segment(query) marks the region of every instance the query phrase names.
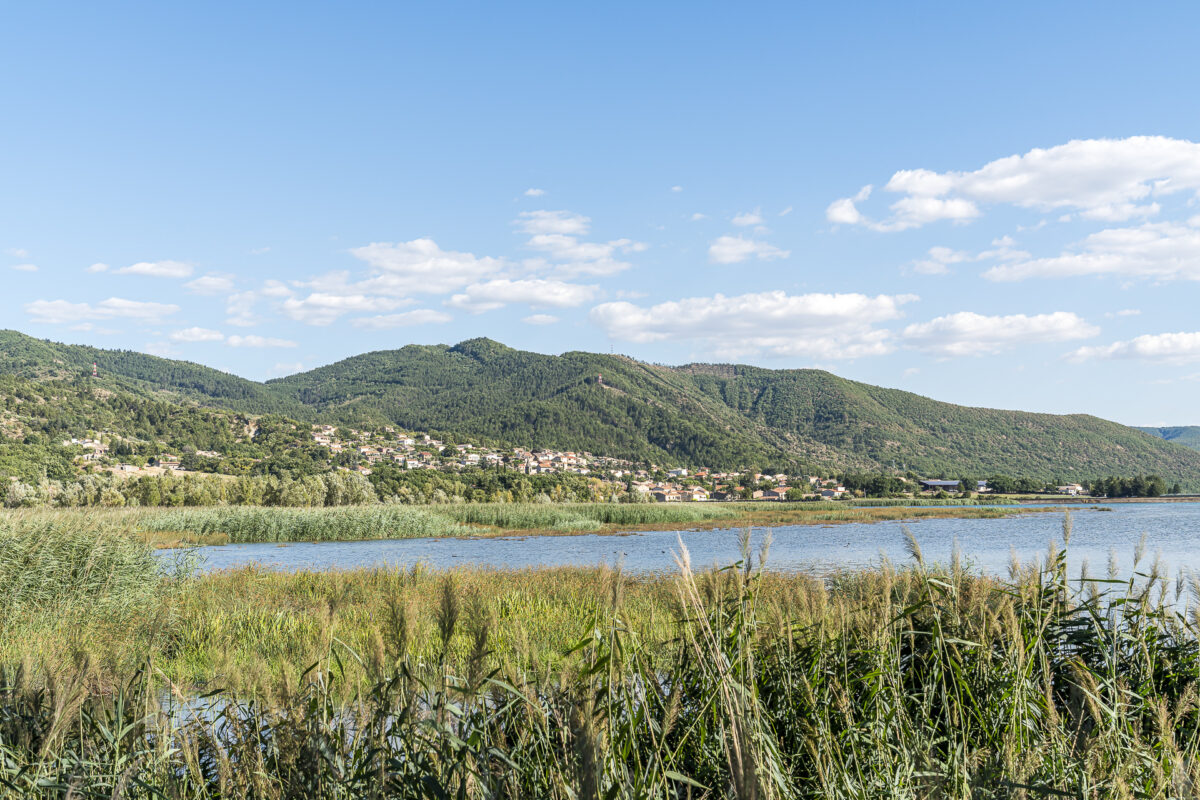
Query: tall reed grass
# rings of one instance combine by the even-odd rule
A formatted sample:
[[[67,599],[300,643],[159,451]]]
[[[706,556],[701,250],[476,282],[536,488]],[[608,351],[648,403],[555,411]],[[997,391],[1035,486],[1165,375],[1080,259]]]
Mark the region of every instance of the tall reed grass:
[[[1200,617],[1187,610],[1200,586],[1168,578],[1157,565],[1139,562],[1132,576],[1068,576],[1066,549],[1053,549],[1042,563],[1014,566],[1007,582],[971,575],[960,563],[929,565],[913,541],[911,565],[797,583],[786,605],[771,600],[774,577],[760,570],[769,553],[750,554],[745,536],[742,563],[724,570],[695,573],[681,547],[679,576],[661,583],[673,597],[669,636],[654,639],[638,633],[628,578],[611,571],[568,650],[572,659],[553,673],[492,659],[496,632],[506,624],[497,607],[445,575],[433,601],[432,650],[414,648],[411,607],[399,602],[371,643],[354,648],[330,629],[323,653],[298,680],[285,680],[269,700],[226,693],[199,699],[174,686],[167,702],[153,661],[108,694],[95,694],[78,674],[39,684],[28,669],[8,668],[0,678],[0,797],[463,798],[876,798],[1195,798],[1200,781]],[[347,701],[338,689],[356,669],[371,679]]]
[[[209,507],[140,514],[137,524],[142,530],[159,533],[190,533],[202,537],[224,536],[231,543],[256,542],[332,541],[452,536],[470,533],[469,529],[444,515],[432,513],[427,509],[400,505],[372,505],[309,509],[245,507]]]

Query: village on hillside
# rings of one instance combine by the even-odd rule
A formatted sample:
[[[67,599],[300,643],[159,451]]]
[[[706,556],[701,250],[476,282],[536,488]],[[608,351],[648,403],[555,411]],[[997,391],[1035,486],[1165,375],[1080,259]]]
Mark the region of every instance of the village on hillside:
[[[833,500],[865,495],[861,489],[849,488],[831,476],[774,474],[638,464],[627,460],[584,452],[518,447],[504,448],[457,440],[448,442],[425,433],[402,432],[388,426],[376,431],[313,424],[310,435],[312,444],[327,451],[329,468],[369,475],[383,463],[394,469],[453,472],[479,468],[497,468],[533,475],[573,474],[624,485],[626,492],[644,502],[675,503],[693,502]],[[184,474],[215,471],[210,467],[225,457],[221,452],[189,449],[185,452],[162,452],[146,459],[124,459],[115,445],[122,438],[107,431],[88,437],[63,440],[62,445],[75,451],[77,465],[86,470],[130,477],[168,473]],[[988,481],[979,480],[966,487],[961,480],[918,479],[911,482],[912,494],[936,494],[990,493]],[[1087,487],[1077,482],[1046,488],[1067,496],[1088,495]]]

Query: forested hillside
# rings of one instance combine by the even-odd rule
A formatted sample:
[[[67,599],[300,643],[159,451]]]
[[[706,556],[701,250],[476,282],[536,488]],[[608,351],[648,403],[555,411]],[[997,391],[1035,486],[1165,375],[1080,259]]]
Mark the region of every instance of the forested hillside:
[[[1199,462],[1181,447],[1164,447],[1162,441],[1132,428],[1088,415],[1054,415],[968,407],[935,401],[912,393],[846,380],[819,370],[769,370],[746,366],[691,365],[677,369],[691,375],[700,391],[720,399],[741,414],[776,431],[802,433],[833,449],[885,465],[895,464],[925,474],[993,474],[998,472],[1050,479],[1072,476],[1083,478],[1151,472],[1165,474],[1194,473]]]
[[[38,339],[10,330],[0,330],[0,375],[9,375],[37,380],[69,380],[91,376],[94,363],[99,373],[97,385],[104,387],[161,392],[247,413],[283,413],[302,417],[308,410],[288,399],[277,396],[262,384],[195,363],[163,358],[132,351],[108,350],[79,345],[66,345]]]
[[[1200,426],[1170,426],[1168,427],[1141,427],[1137,429],[1159,438],[1196,450],[1200,450]]]
[[[9,331],[0,333],[0,373],[172,403],[191,401],[248,415],[276,412],[304,422],[398,427],[516,445],[572,449],[663,464],[839,470],[909,469],[927,476],[1000,473],[1049,480],[1087,480],[1112,475],[1155,474],[1200,490],[1200,453],[1142,431],[1086,415],[1050,415],[957,406],[909,393],[846,380],[820,370],[773,370],[734,365],[657,366],[618,356],[577,352],[551,356],[515,350],[485,338],[451,346],[413,346],[359,355],[318,369],[261,384],[199,365],[138,354],[49,343]],[[129,416],[129,407],[145,401],[119,400],[113,413]],[[99,381],[90,379],[92,361],[100,365]]]
[[[626,458],[732,467],[749,464],[781,464],[809,458],[799,450],[789,453],[756,433],[754,424],[696,391],[688,377],[628,359],[578,352],[549,356],[515,350],[484,338],[453,346],[411,346],[396,350],[370,353],[266,384],[313,408],[320,417],[342,424],[389,422],[413,430],[459,434],[530,446],[575,449]]]

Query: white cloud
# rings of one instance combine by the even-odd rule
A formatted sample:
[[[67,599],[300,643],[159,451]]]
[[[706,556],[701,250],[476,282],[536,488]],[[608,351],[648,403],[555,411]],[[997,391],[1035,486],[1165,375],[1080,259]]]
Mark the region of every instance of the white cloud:
[[[1104,229],[1090,235],[1074,248],[1053,257],[1022,260],[994,267],[984,273],[984,277],[997,281],[1016,281],[1031,278],[1054,278],[1111,275],[1163,280],[1181,279],[1200,280],[1200,228],[1173,223],[1147,223],[1137,227]]]
[[[231,335],[226,339],[226,343],[232,347],[275,348],[285,348],[296,347],[297,343],[290,340],[252,335],[243,336],[239,335]]]
[[[281,281],[272,279],[265,281],[260,291],[263,296],[277,298],[289,297],[293,295],[293,291]]]
[[[696,212],[691,215],[690,219],[693,221],[698,221],[702,220],[707,219],[707,215],[699,212]]]
[[[108,271],[110,269],[109,264],[97,262],[89,266],[86,271],[90,273],[100,273]]]
[[[261,247],[256,247],[251,249],[249,253],[253,255],[261,255],[270,252],[272,248],[269,246],[263,246]]]
[[[1015,249],[1016,242],[1008,235],[991,240],[992,248],[975,254],[942,246],[936,246],[929,249],[927,258],[915,260],[912,264],[913,271],[919,274],[932,275],[942,275],[950,272],[949,266],[954,264],[984,261],[1010,261],[1028,258],[1030,254],[1026,251]]]
[[[753,211],[740,213],[731,218],[732,224],[742,227],[760,225],[763,223],[763,219],[760,208]]]
[[[762,260],[770,260],[784,258],[790,256],[790,251],[780,249],[764,241],[745,238],[741,236],[721,236],[710,244],[709,251],[709,259],[712,263],[723,264],[739,263],[752,257]]]
[[[538,210],[534,211],[521,212],[520,218],[513,223],[520,231],[531,235],[547,234],[584,235],[589,231],[591,219],[585,216],[564,210],[551,211],[547,210]]]
[[[1151,198],[1200,189],[1200,143],[1158,136],[1140,136],[1123,139],[1074,140],[1051,148],[1036,148],[1026,153],[994,160],[973,171],[940,173],[925,169],[898,170],[883,189],[905,195],[891,206],[891,218],[874,223],[859,213],[853,200],[845,198],[830,205],[826,216],[834,223],[863,224],[882,231],[902,230],[946,219],[963,221],[979,214],[977,203],[1004,204],[1045,212],[1076,212],[1088,219],[1122,221],[1158,213],[1159,207]]]
[[[917,260],[913,264],[913,269],[917,274],[932,275],[941,275],[950,273],[949,265],[973,260],[971,254],[963,251],[956,251],[946,247],[934,246],[928,252],[929,258]]]
[[[499,308],[510,303],[521,303],[536,307],[574,307],[593,300],[597,295],[598,287],[593,285],[582,285],[547,279],[525,279],[521,280],[497,279],[485,283],[473,284],[467,287],[464,293],[457,294],[447,301],[447,305],[478,313]]]
[[[12,265],[11,269],[18,271],[29,272],[37,272],[39,268],[36,265],[28,263]]]
[[[159,321],[164,317],[179,312],[179,305],[136,301],[113,297],[93,305],[88,303],[74,303],[64,300],[38,300],[25,304],[25,311],[32,317],[34,322],[58,324],[100,319],[127,319],[149,323]]]
[[[226,300],[227,324],[243,327],[249,327],[257,324],[259,320],[254,311],[258,296],[253,290],[230,295]]]
[[[1172,333],[1142,335],[1126,341],[1120,341],[1107,345],[1080,348],[1067,355],[1069,359],[1075,361],[1082,361],[1094,359],[1126,359],[1179,364],[1200,361],[1200,332],[1176,332]]]
[[[679,185],[676,185],[671,187],[671,191],[676,193],[681,192],[683,191],[683,187]]]
[[[379,330],[428,324],[438,324],[452,321],[453,317],[447,313],[429,309],[416,309],[407,312],[354,319],[351,323],[356,327]]]
[[[615,256],[646,250],[646,244],[626,239],[619,239],[603,243],[583,242],[572,236],[560,234],[538,234],[531,237],[526,244],[531,248],[546,253],[550,259],[559,262],[552,265],[553,272],[562,277],[571,277],[580,275],[609,276],[628,269],[631,265]]]
[[[987,316],[972,312],[960,312],[936,318],[928,322],[911,324],[904,329],[901,337],[909,347],[942,356],[956,356],[996,354],[1017,346],[1076,340],[1096,336],[1100,330],[1074,313],[1062,311],[1039,315]]]
[[[778,216],[783,217],[788,215],[793,212],[793,207],[789,205],[781,211],[779,212]]]
[[[345,287],[345,273],[334,273],[323,285],[321,280],[313,282],[314,287],[329,293],[339,282],[346,293],[383,294],[398,296],[420,293],[445,293],[490,276],[500,271],[504,265],[502,261],[487,257],[477,257],[471,253],[444,251],[432,239],[417,239],[412,241],[395,243],[379,242],[352,249],[351,254],[373,267],[372,277],[354,286]]]
[[[852,225],[862,223],[865,219],[851,198],[841,198],[830,203],[826,210],[826,217],[828,221],[837,224],[845,224]]]
[[[173,332],[170,337],[171,341],[180,342],[194,343],[201,342],[219,342],[225,339],[224,335],[218,331],[199,327],[191,327]]]
[[[856,204],[868,200],[873,190],[873,186],[869,184],[860,189],[853,197],[836,200],[827,207],[826,214],[827,220],[835,224],[859,224],[865,222],[865,218],[858,210]]]
[[[528,197],[540,197],[545,194],[545,190],[538,188],[530,188],[524,191],[524,195]]]
[[[609,276],[627,269],[632,265],[616,256],[644,251],[648,245],[625,238],[602,242],[582,242],[578,237],[589,232],[591,219],[573,212],[540,210],[522,213],[513,223],[521,233],[529,234],[528,247],[546,254],[551,263],[536,259],[526,262],[527,269],[545,270],[557,277],[572,277],[582,275]]]
[[[1140,309],[1128,308],[1130,309],[1122,309],[1115,312],[1109,312],[1105,314],[1106,317],[1111,318],[1119,318],[1137,316],[1142,313]]]
[[[139,262],[116,270],[116,274],[130,274],[156,277],[173,278],[185,278],[190,276],[194,269],[192,265],[182,262],[168,260],[155,262]]]
[[[25,259],[29,257],[30,251],[23,248],[8,248],[6,251],[7,254],[15,258]]]
[[[314,292],[303,298],[292,297],[283,301],[280,308],[283,314],[292,319],[309,325],[326,326],[348,313],[391,311],[413,301],[361,294],[342,294],[326,292]]]
[[[207,295],[223,294],[232,290],[234,283],[230,277],[216,274],[208,274],[183,284],[186,288],[198,294]]]
[[[711,297],[695,297],[643,307],[625,301],[600,304],[592,310],[589,317],[611,337],[634,342],[677,340],[704,342],[716,352],[732,356],[764,352],[776,355],[804,355],[832,359],[884,354],[894,350],[890,333],[874,325],[900,317],[900,306],[917,298],[912,295],[810,294],[789,296],[783,290],[730,297],[718,294]]]
[[[547,325],[554,324],[560,321],[559,317],[547,314],[535,314],[523,318],[522,321],[527,324],[536,325]]]

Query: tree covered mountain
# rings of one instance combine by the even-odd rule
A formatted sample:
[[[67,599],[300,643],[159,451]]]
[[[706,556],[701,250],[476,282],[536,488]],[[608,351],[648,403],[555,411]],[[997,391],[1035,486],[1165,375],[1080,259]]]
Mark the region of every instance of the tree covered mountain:
[[[85,378],[103,388],[164,394],[247,413],[283,413],[298,417],[308,413],[306,408],[274,393],[262,384],[195,363],[163,358],[133,351],[107,350],[81,345],[68,345],[38,339],[10,330],[0,330],[0,374],[35,380],[67,381]],[[91,381],[93,363],[98,371],[98,379]]]
[[[298,419],[349,425],[395,425],[404,429],[452,434],[510,444],[578,450],[663,464],[841,470],[909,469],[924,475],[990,475],[1000,473],[1045,479],[1081,480],[1113,475],[1154,474],[1200,489],[1200,453],[1139,430],[1087,415],[1052,415],[959,406],[900,391],[847,380],[820,370],[773,370],[737,365],[694,364],[677,367],[653,365],[620,356],[575,352],[552,356],[516,350],[485,338],[454,345],[418,346],[368,353],[289,377],[260,384],[195,364],[133,353],[55,344],[8,332],[0,334],[0,372],[44,380],[89,381],[92,361],[100,365],[102,386],[254,414],[276,411]]]

